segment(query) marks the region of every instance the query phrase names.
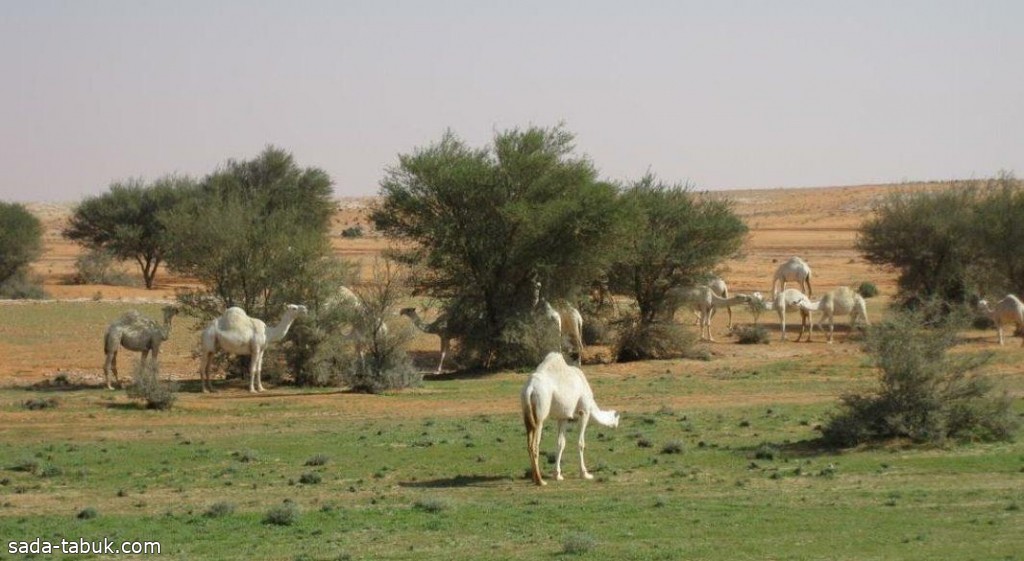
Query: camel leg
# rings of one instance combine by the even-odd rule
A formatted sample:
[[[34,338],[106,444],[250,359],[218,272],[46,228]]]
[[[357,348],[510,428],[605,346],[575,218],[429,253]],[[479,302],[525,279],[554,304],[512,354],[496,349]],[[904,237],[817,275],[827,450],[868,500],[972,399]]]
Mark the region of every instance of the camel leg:
[[[593,475],[589,473],[585,465],[584,455],[585,447],[585,433],[590,416],[589,412],[582,412],[579,424],[579,431],[578,448],[580,468],[580,474],[583,479],[593,479]]]
[[[1000,345],[1004,345],[1004,335],[1002,327],[1002,324],[997,323],[997,327],[998,339]]]
[[[530,456],[533,481],[540,487],[547,484],[543,479],[539,461],[539,452],[542,429],[542,425],[538,425],[537,427],[527,430],[527,436],[528,452]]]
[[[212,359],[212,353],[204,353],[200,371],[202,393],[211,393],[213,390],[210,381],[209,370]]]
[[[566,444],[566,438],[567,420],[561,419],[558,422],[558,430],[557,447],[556,464],[555,479],[559,481],[564,480],[561,469],[561,463],[562,457]]]
[[[110,374],[113,372],[115,380],[120,385],[117,374],[116,367],[116,351],[106,355],[104,369],[106,388],[112,390],[114,389],[110,382]]]
[[[256,393],[255,382],[258,371],[258,352],[254,349],[250,354],[249,377],[250,378],[249,393]]]
[[[731,306],[727,306],[728,318],[728,327],[731,331],[733,324],[733,318],[732,313]]]
[[[450,340],[442,338],[441,341],[440,358],[436,373],[439,376],[442,372],[443,362],[444,362],[449,346]]]
[[[266,390],[262,384],[262,364],[265,350],[261,349],[258,353],[257,361],[256,374],[256,387],[258,392],[262,392]]]

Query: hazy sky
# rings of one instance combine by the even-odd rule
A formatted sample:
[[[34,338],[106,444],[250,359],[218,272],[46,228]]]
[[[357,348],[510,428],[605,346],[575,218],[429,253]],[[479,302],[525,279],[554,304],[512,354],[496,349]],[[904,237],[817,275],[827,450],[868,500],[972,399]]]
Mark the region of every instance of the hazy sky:
[[[1000,169],[1024,173],[1024,2],[1018,1],[647,1],[216,1],[98,1],[0,0],[0,200],[71,201],[104,192],[112,181],[134,177],[153,179],[173,171],[202,177],[229,159],[249,159],[271,144],[292,152],[300,165],[326,169],[339,196],[375,194],[384,169],[395,164],[397,155],[437,141],[448,127],[472,145],[485,145],[498,129],[562,124],[576,135],[577,151],[593,159],[605,179],[628,181],[651,171],[667,182],[691,182],[701,189],[832,185],[994,176]]]

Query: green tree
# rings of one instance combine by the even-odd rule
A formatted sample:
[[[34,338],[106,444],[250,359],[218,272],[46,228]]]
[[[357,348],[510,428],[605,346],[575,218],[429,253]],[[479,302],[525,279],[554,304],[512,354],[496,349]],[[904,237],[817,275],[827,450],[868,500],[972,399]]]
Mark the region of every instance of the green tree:
[[[42,251],[43,225],[24,205],[17,203],[9,203],[0,201],[0,285],[19,274],[23,274],[31,262],[38,258]]]
[[[1001,173],[997,177],[983,182],[979,190],[982,195],[977,203],[972,228],[975,233],[972,240],[975,245],[975,269],[979,271],[983,290],[994,295],[1002,295],[1006,293],[1024,294],[1024,255],[1020,250],[1024,245],[1024,195],[1024,183],[1008,173]]]
[[[139,265],[146,288],[152,289],[158,269],[164,261],[169,241],[168,231],[161,218],[161,213],[168,210],[194,194],[194,181],[186,176],[168,175],[150,183],[137,179],[112,184],[107,193],[86,199],[76,206],[68,225],[62,232],[64,237],[94,250],[103,249],[119,259],[132,259]]]
[[[948,302],[964,303],[975,285],[979,259],[974,211],[978,202],[978,191],[968,185],[960,184],[939,192],[920,192],[898,191],[886,197],[874,207],[874,216],[861,225],[856,245],[870,263],[899,271],[897,281],[903,301],[911,302],[938,299]]]
[[[212,316],[227,306],[239,306],[255,317],[270,317],[280,313],[286,303],[302,303],[314,308],[318,299],[324,297],[320,285],[336,266],[330,258],[328,229],[334,208],[330,177],[318,168],[299,168],[291,154],[269,146],[255,159],[247,161],[229,161],[223,168],[206,177],[188,200],[161,215],[160,219],[172,234],[167,263],[173,270],[197,279],[204,289],[185,294],[183,303],[201,311],[201,315]]]
[[[371,215],[377,228],[413,247],[401,254],[402,260],[422,266],[418,282],[424,293],[447,302],[467,359],[489,364],[489,357],[499,357],[498,362],[516,361],[500,351],[508,341],[511,327],[528,316],[534,299],[536,278],[543,283],[544,296],[550,299],[570,297],[582,286],[599,275],[613,258],[624,217],[613,185],[598,181],[595,168],[587,158],[573,156],[573,136],[561,128],[533,128],[495,133],[491,147],[471,148],[449,131],[438,143],[400,156],[398,167],[388,170],[381,184],[381,204]]]
[[[747,225],[733,212],[730,201],[710,198],[695,194],[686,186],[664,184],[651,175],[647,175],[624,190],[621,197],[622,203],[630,208],[632,220],[625,242],[628,249],[612,268],[609,276],[610,286],[613,291],[630,295],[637,301],[640,324],[648,325],[663,317],[673,303],[671,293],[674,288],[694,285],[712,272],[723,260],[735,256],[740,249],[748,231]]]

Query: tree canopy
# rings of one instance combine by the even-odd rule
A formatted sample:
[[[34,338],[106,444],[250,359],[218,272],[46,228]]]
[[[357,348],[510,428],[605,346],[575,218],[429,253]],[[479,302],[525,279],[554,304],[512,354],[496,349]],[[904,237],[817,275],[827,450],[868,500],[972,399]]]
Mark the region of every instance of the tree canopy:
[[[138,264],[146,287],[152,290],[158,269],[164,261],[169,241],[167,229],[161,218],[161,212],[167,211],[191,195],[196,182],[186,176],[168,175],[151,183],[138,179],[112,183],[107,193],[85,199],[75,207],[68,225],[63,231],[63,237],[77,242],[91,249],[103,249],[120,259],[133,259]]]
[[[400,156],[398,166],[388,170],[381,184],[382,203],[371,215],[377,229],[412,246],[400,256],[422,267],[418,281],[424,293],[447,302],[462,319],[449,324],[461,330],[463,345],[475,346],[480,358],[494,354],[511,324],[528,313],[533,303],[536,280],[542,283],[542,294],[549,299],[568,297],[602,273],[613,258],[623,223],[623,208],[618,204],[615,186],[598,180],[595,168],[588,159],[574,155],[573,136],[560,127],[497,132],[490,147],[472,148],[448,131],[439,142]]]
[[[38,258],[42,250],[43,225],[24,205],[17,203],[9,203],[0,201],[0,285],[25,269],[33,261]]]

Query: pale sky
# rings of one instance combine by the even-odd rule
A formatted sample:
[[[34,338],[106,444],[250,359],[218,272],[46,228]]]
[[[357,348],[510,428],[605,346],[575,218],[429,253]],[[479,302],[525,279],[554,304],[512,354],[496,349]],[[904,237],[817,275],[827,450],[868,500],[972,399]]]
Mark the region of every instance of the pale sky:
[[[630,181],[650,171],[669,182],[689,182],[701,189],[793,187],[988,177],[1004,169],[1024,176],[1024,2],[1020,1],[620,1],[341,1],[102,1],[0,0],[0,201],[75,201],[105,192],[112,181],[177,173],[202,177],[229,159],[250,159],[271,144],[290,151],[301,166],[318,166],[331,174],[338,196],[372,195],[396,156],[437,141],[448,128],[476,147],[489,143],[495,131],[516,127],[563,125],[576,135],[577,153],[591,157],[604,179]]]

